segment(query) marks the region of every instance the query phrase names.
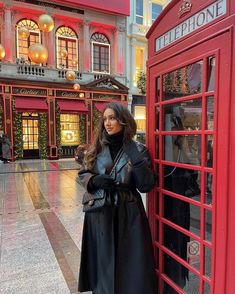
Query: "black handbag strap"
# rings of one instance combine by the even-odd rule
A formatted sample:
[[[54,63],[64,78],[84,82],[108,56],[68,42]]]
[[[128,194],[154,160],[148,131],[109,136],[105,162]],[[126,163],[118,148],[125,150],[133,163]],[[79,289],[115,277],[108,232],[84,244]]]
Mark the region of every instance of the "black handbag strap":
[[[123,153],[123,148],[121,148],[118,152],[114,160],[114,164],[110,172],[109,171],[109,175],[111,175],[115,169]]]

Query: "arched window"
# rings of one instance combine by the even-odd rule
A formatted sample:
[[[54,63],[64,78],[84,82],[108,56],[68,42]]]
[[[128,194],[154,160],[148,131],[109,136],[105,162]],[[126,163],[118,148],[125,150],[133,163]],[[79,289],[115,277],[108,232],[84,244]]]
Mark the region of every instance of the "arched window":
[[[71,28],[63,26],[63,27],[58,28],[56,32],[56,48],[57,64],[57,68],[64,68],[69,69],[78,70],[78,38],[76,34]]]
[[[92,72],[110,73],[110,43],[106,36],[100,33],[94,33],[91,38],[92,65]]]
[[[36,22],[33,21],[28,19],[24,19],[20,21],[19,21],[16,26],[17,50],[17,57],[20,58],[24,58],[24,60],[29,60],[28,53],[28,48],[33,44],[37,43],[41,43],[41,36],[40,31]],[[28,36],[20,34],[19,31],[23,27],[27,29],[29,34]]]

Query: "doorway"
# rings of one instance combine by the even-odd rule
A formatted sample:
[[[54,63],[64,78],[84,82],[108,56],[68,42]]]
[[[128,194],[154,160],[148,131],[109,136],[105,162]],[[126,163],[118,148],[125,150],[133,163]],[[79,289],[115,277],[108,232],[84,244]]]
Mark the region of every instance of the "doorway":
[[[150,84],[154,86],[150,89],[149,114],[149,141],[150,150],[154,156],[155,168],[158,175],[158,185],[149,199],[150,222],[153,236],[160,293],[168,294],[183,293],[193,293],[206,294],[213,293],[216,274],[216,268],[223,266],[217,256],[221,255],[226,249],[222,241],[225,236],[217,234],[218,228],[225,226],[225,220],[222,216],[221,208],[225,206],[226,196],[222,178],[217,175],[221,172],[217,168],[224,165],[224,153],[215,147],[218,141],[222,139],[221,134],[225,139],[227,134],[220,131],[225,120],[229,102],[229,96],[220,95],[223,89],[227,87],[226,82],[218,88],[219,76],[225,76],[229,58],[227,42],[229,34],[225,33],[220,36],[182,52],[169,58],[150,69]]]
[[[39,146],[38,137],[39,131],[38,133],[39,125],[39,120],[38,113],[34,113],[24,112],[22,115],[23,138],[23,158],[28,159],[35,159],[39,158]]]

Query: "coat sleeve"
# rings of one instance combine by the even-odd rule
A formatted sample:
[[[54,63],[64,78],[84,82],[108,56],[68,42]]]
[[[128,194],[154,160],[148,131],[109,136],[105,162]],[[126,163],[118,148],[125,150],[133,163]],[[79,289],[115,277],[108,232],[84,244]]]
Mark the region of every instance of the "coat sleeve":
[[[78,183],[89,192],[91,192],[89,188],[89,183],[90,179],[96,174],[93,173],[89,170],[82,170],[78,172]]]
[[[135,182],[136,187],[139,191],[144,193],[147,192],[151,191],[154,186],[155,186],[156,178],[152,166],[152,164],[148,149],[143,145],[138,145],[140,146],[137,146],[140,153],[141,153],[143,160],[137,165],[133,165],[132,170]]]

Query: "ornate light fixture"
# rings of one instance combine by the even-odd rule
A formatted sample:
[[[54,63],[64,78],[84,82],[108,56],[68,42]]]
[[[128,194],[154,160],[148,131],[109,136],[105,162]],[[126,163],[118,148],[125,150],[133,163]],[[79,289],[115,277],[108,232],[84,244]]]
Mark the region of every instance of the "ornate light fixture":
[[[29,37],[30,33],[28,29],[26,28],[28,27],[22,27],[24,26],[20,27],[19,26],[18,32],[19,36],[24,39],[27,39]]]
[[[0,44],[0,60],[2,60],[5,56],[5,51],[4,47]]]
[[[73,85],[73,89],[76,90],[80,90],[80,84],[77,83]]]
[[[31,61],[38,64],[47,62],[48,56],[48,52],[47,48],[42,45],[38,43],[31,45],[29,48],[28,54]]]
[[[72,70],[68,70],[66,73],[66,79],[70,81],[73,81],[75,78],[75,72]]]
[[[59,53],[60,57],[62,58],[66,58],[68,54],[67,50],[65,49],[61,49]]]
[[[73,60],[72,63],[73,66],[75,66],[79,63],[78,62],[77,60]]]
[[[53,30],[54,26],[54,22],[51,16],[47,14],[42,14],[41,16],[40,14],[38,21],[38,25],[41,31],[45,32],[49,32]]]

